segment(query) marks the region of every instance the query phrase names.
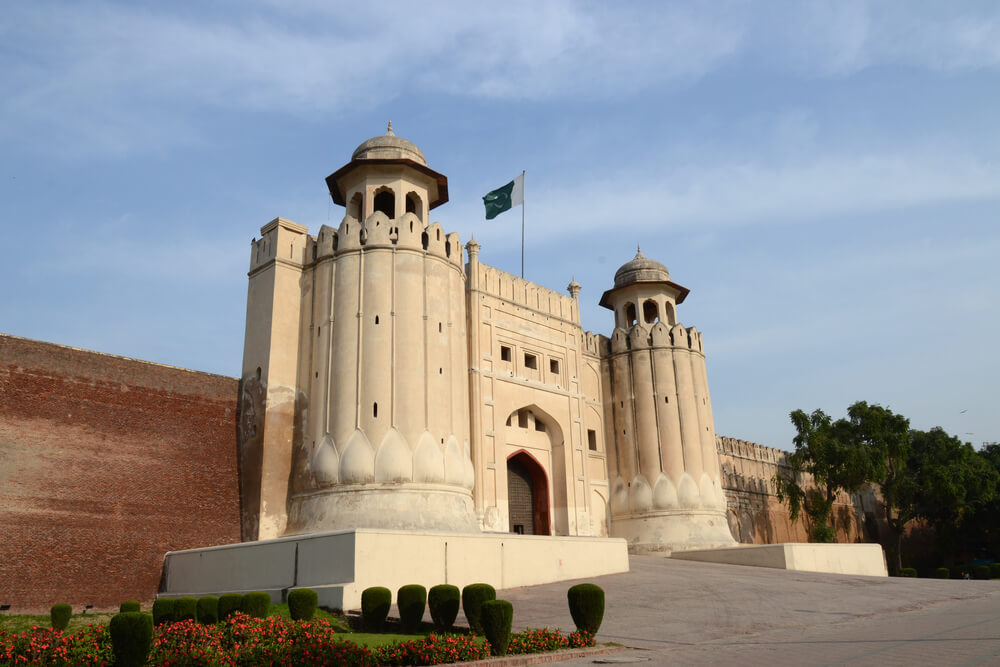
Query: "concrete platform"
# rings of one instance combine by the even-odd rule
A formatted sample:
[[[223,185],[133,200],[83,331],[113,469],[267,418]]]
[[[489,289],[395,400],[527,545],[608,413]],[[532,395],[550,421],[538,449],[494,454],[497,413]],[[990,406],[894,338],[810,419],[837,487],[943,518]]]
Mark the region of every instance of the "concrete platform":
[[[627,572],[629,565],[626,541],[616,538],[527,536],[504,534],[472,534],[356,529],[172,552],[166,553],[160,597],[196,596],[232,592],[267,591],[276,603],[285,599],[289,590],[306,586],[319,592],[320,605],[340,609],[359,609],[362,590],[372,586],[384,586],[394,591],[406,584],[435,585],[445,583],[461,586],[482,581],[503,589]]]
[[[670,558],[714,563],[752,566],[801,571],[870,576],[889,576],[882,548],[877,544],[839,544],[783,543],[772,545],[746,545],[709,549],[689,550],[673,552]]]

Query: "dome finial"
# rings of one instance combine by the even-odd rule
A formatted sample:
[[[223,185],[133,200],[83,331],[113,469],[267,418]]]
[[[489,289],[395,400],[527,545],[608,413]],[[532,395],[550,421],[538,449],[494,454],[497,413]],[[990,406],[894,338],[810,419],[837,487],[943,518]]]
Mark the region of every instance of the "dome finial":
[[[393,131],[392,124],[391,120],[389,120],[387,129],[386,136],[395,136]]]
[[[636,258],[644,257],[643,256],[641,252],[641,248],[640,244],[637,244],[637,253]]]

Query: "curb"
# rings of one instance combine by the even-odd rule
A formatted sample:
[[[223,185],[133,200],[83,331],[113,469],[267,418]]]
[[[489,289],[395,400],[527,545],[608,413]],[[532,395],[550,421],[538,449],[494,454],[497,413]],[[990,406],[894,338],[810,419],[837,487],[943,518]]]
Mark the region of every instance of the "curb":
[[[628,650],[627,646],[596,646],[591,648],[571,649],[564,649],[552,652],[496,657],[484,660],[450,663],[446,663],[439,667],[457,666],[470,667],[519,667],[523,665],[529,665],[559,662],[572,659],[613,653]]]

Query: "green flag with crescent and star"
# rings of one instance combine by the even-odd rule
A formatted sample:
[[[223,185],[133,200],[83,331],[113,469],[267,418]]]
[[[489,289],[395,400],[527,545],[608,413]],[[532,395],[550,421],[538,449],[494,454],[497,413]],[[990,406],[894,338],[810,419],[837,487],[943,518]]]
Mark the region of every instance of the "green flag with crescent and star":
[[[512,181],[501,187],[486,194],[483,198],[486,214],[486,219],[490,220],[494,218],[499,214],[510,209],[514,206],[523,205],[524,179],[523,173]]]

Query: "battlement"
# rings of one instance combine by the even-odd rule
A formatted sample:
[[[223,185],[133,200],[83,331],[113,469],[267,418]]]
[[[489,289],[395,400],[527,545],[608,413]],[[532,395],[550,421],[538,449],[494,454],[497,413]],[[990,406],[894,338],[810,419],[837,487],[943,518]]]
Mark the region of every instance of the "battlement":
[[[517,276],[479,262],[478,267],[478,279],[479,289],[483,292],[521,306],[558,318],[579,324],[578,304],[573,297],[541,286]]]
[[[694,327],[686,328],[679,323],[671,326],[661,321],[654,324],[650,327],[640,323],[635,324],[627,329],[616,327],[612,334],[610,341],[610,354],[616,354],[635,349],[672,347],[677,348],[685,348],[703,355],[704,351],[702,334]]]

